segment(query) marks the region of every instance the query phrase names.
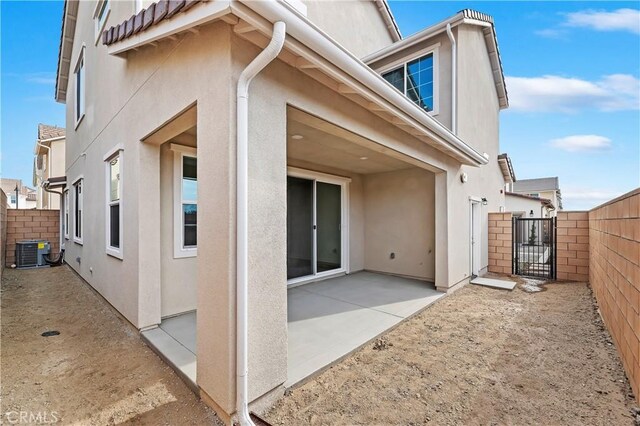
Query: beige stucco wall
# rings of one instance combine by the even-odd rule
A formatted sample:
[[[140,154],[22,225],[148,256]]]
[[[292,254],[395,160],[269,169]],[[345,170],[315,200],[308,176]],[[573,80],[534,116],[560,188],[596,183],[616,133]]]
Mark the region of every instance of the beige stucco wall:
[[[197,306],[197,257],[181,258],[174,258],[174,184],[173,180],[174,152],[169,149],[169,143],[164,143],[161,148],[160,165],[160,180],[161,190],[160,194],[161,212],[161,316],[164,317],[184,312],[195,310]]]
[[[435,234],[434,229],[435,211],[434,206],[435,202],[434,175],[426,170],[411,168],[412,169],[366,175],[364,180],[365,242],[365,269],[419,278],[433,281],[435,277]],[[390,253],[395,253],[395,258],[391,259]]]
[[[325,0],[304,0],[307,10],[307,17],[316,25],[357,57],[361,58],[393,43],[391,35],[374,1],[368,0],[340,0],[329,3]]]
[[[525,217],[530,217],[530,211],[533,210],[534,214],[534,218],[548,217],[544,208],[541,202],[534,200],[511,195],[505,195],[505,201],[506,205],[505,209],[507,212],[511,212],[515,214],[521,214]]]

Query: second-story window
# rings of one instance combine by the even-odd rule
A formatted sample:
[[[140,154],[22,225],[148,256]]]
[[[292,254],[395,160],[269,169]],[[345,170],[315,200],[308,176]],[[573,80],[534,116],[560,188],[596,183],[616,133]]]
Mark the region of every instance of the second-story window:
[[[76,66],[74,74],[75,76],[75,121],[77,126],[83,117],[85,110],[85,63],[84,56],[85,48],[82,47]]]
[[[109,14],[110,12],[110,0],[98,0],[94,14],[95,28],[96,44],[99,42]]]
[[[404,63],[386,72],[382,73],[382,77],[399,90],[419,106],[428,112],[437,112],[437,102],[435,81],[436,75],[435,68],[435,54],[432,52],[418,58]]]

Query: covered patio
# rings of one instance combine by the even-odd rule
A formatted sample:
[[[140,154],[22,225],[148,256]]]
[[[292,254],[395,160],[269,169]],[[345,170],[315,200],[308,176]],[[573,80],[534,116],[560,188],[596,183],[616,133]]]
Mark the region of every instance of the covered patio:
[[[288,289],[288,363],[286,387],[295,385],[323,370],[409,317],[414,315],[445,295],[435,290],[435,286],[428,282],[364,271]]]

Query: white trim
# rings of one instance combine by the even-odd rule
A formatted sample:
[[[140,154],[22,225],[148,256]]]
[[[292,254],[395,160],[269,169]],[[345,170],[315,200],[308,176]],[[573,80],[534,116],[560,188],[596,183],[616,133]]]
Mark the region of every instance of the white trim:
[[[111,10],[111,0],[97,0],[93,15],[95,31],[95,45],[97,46],[100,40],[107,21],[109,17]],[[103,19],[101,23],[98,15],[102,8],[105,3],[106,7]]]
[[[197,155],[197,148],[189,146],[182,145],[174,143],[170,143],[169,145],[169,149],[175,152],[177,152],[185,154],[188,156],[196,157]]]
[[[196,148],[171,143],[169,148],[174,151],[173,172],[173,227],[174,233],[173,238],[174,244],[174,259],[182,258],[197,257],[197,245],[194,247],[184,247],[183,203],[184,203],[182,190],[183,160],[184,157],[191,157],[197,159],[197,152]],[[195,200],[186,200],[188,203],[197,205],[197,199]]]
[[[110,159],[121,151],[124,151],[124,145],[120,143],[116,145],[108,151],[107,151],[103,157],[103,161],[106,161]]]
[[[440,82],[439,73],[440,75],[439,52],[441,43],[438,42],[427,47],[409,56],[397,60],[377,70],[381,76],[385,73],[402,68],[404,69],[403,82],[404,89],[403,94],[407,97],[407,89],[406,85],[407,79],[407,65],[408,63],[431,54],[433,58],[433,66],[432,70],[433,80],[433,110],[426,112],[433,116],[439,115]]]
[[[74,129],[77,129],[85,115],[86,107],[86,64],[85,55],[86,45],[83,43],[74,67],[74,82],[75,86],[74,91]],[[78,78],[80,78],[80,109],[79,111],[78,98]]]
[[[73,203],[74,207],[72,217],[73,232],[72,234],[74,243],[81,245],[83,245],[83,238],[85,229],[84,226],[84,218],[85,214],[84,207],[84,178],[82,174],[74,179],[72,184],[73,190]],[[81,199],[80,214],[80,238],[76,234],[76,229],[77,217],[76,212],[79,198]],[[81,187],[80,197],[77,194],[77,186],[79,182]]]
[[[124,150],[121,144],[113,148],[104,156],[103,160],[105,167],[105,250],[106,254],[114,257],[123,260],[124,214],[123,191],[124,163],[123,159]],[[119,199],[116,201],[111,201],[110,196],[111,183],[110,168],[110,161],[116,157],[119,159],[119,178],[118,182],[119,188]],[[119,205],[119,247],[114,247],[110,245],[111,230],[110,213],[110,206]]]
[[[352,180],[351,178],[319,172],[301,168],[293,167],[287,167],[287,176],[297,177],[309,179],[316,179],[328,183],[332,183],[340,185],[351,182]]]
[[[349,240],[349,185],[352,179],[347,177],[333,175],[315,171],[293,167],[287,167],[287,177],[294,177],[306,179],[313,181],[313,214],[314,232],[313,230],[312,265],[313,271],[311,275],[303,276],[287,280],[287,287],[294,287],[306,283],[328,278],[334,276],[349,273],[350,269]],[[341,251],[340,268],[322,272],[317,272],[317,219],[316,192],[317,182],[339,185],[341,189]]]

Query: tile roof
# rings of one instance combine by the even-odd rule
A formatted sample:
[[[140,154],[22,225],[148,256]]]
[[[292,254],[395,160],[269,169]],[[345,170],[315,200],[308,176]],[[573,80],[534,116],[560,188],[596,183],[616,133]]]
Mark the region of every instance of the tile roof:
[[[53,126],[40,123],[38,126],[38,136],[37,136],[40,141],[44,140],[53,139],[51,138],[65,137],[66,129],[61,127]]]
[[[559,182],[558,177],[546,177],[548,178],[525,179],[518,180],[517,182],[514,182],[513,189],[516,192],[538,191],[553,190],[559,190]]]
[[[102,37],[102,44],[109,45],[123,40],[146,30],[150,27],[157,24],[165,19],[169,19],[175,15],[186,11],[196,4],[208,0],[161,0],[152,4],[118,25],[113,26],[103,32]]]

